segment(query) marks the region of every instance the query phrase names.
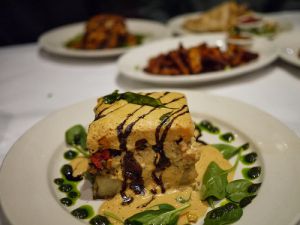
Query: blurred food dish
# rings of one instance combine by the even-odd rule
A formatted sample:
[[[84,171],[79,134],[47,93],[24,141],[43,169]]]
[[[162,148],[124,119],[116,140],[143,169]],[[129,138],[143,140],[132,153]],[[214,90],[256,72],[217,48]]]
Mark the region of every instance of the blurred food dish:
[[[290,30],[292,25],[285,20],[266,14],[257,13],[251,10],[244,5],[233,2],[225,2],[205,12],[197,12],[180,15],[169,20],[168,25],[173,33],[181,35],[186,34],[199,34],[215,32],[227,32],[231,35],[242,34],[246,34],[254,36],[262,36],[273,37],[277,34],[283,31]]]
[[[84,49],[88,50],[93,49],[103,49],[108,48],[108,49],[120,47],[125,47],[138,45],[142,43],[143,35],[137,34],[133,34],[129,32],[125,22],[125,18],[121,16],[117,15],[105,14],[99,14],[89,19],[86,24],[84,33],[77,36],[73,38],[66,42],[66,47],[76,49]]]
[[[182,26],[186,29],[193,32],[206,32],[225,31],[229,30],[232,26],[236,25],[239,18],[244,15],[251,13],[251,11],[244,5],[238,4],[232,1],[228,2],[225,2],[213,8],[194,18],[187,19],[183,22]]]
[[[161,53],[157,56],[150,58],[147,65],[144,69],[145,72],[155,75],[190,75],[208,72],[216,71],[220,71],[236,67],[241,65],[252,61],[258,58],[259,54],[247,50],[243,48],[236,45],[228,44],[223,52],[220,47],[216,46],[208,46],[206,42],[196,45],[189,48],[186,48],[180,43],[178,48],[169,52],[165,53]]]
[[[227,39],[225,34],[209,34],[198,36],[190,36],[167,39],[139,47],[129,52],[121,57],[118,62],[119,71],[125,76],[137,80],[148,82],[168,85],[181,84],[192,84],[216,80],[224,79],[232,77],[256,70],[270,63],[277,58],[277,47],[271,42],[264,39],[258,38],[253,39],[253,42],[249,49],[245,50],[236,46],[232,49],[227,49]],[[198,69],[204,64],[200,64],[197,58],[202,57],[197,53],[197,48],[193,48],[201,43],[206,43],[207,51],[212,55],[207,57],[212,60],[210,66],[205,66],[204,70]],[[224,63],[224,51],[227,51],[227,55],[232,50],[237,51],[241,58],[236,57],[236,62]],[[149,64],[157,64],[159,60],[161,64],[160,70],[156,71],[155,66]],[[247,61],[240,59],[244,57],[250,59],[256,59],[251,62],[242,64]],[[176,52],[175,50],[179,44],[183,44]],[[182,59],[182,51],[187,55]],[[179,74],[193,74],[185,76],[179,76]],[[235,67],[239,63],[243,65]],[[171,74],[177,74],[177,76],[171,76]],[[170,74],[168,75],[158,75],[160,74]],[[183,68],[187,69],[185,73]],[[258,59],[256,54],[259,54]],[[161,57],[157,55],[162,54]],[[172,68],[167,72],[166,70]],[[168,62],[170,67],[167,66]],[[254,52],[249,54],[248,52]]]
[[[161,23],[149,20],[128,18],[129,19],[124,19],[123,17],[114,15],[97,15],[89,20],[87,23],[83,22],[62,26],[49,31],[41,35],[38,41],[40,48],[50,53],[72,57],[82,57],[86,58],[93,57],[103,57],[116,56],[121,54],[136,46],[137,45],[168,37],[172,34],[169,29]]]

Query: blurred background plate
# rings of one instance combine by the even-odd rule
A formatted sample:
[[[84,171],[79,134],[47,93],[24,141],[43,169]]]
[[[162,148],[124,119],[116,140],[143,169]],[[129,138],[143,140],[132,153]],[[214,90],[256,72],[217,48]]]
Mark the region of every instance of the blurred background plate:
[[[48,52],[55,54],[66,56],[75,57],[82,57],[86,58],[93,57],[103,57],[116,56],[121,54],[135,47],[127,47],[108,49],[87,50],[75,49],[71,49],[64,47],[67,41],[84,32],[84,28],[85,22],[80,23],[72,24],[56,28],[47,32],[43,34],[39,37],[38,43],[40,47]],[[170,30],[166,26],[161,23],[155,21],[140,19],[126,19],[126,24],[130,33],[137,34],[145,36],[144,37],[143,43],[147,43],[156,40],[160,39],[165,38],[171,35]]]
[[[208,45],[217,46],[221,48],[226,48],[226,34],[207,34],[205,35],[186,36],[177,38],[170,38],[145,45],[137,48],[127,53],[120,58],[119,57],[118,64],[119,72],[125,76],[137,80],[147,82],[167,85],[182,84],[192,84],[225,79],[245,74],[266,66],[276,59],[278,55],[278,50],[275,44],[263,38],[254,38],[250,51],[258,53],[259,55],[258,59],[243,65],[233,68],[225,70],[213,72],[208,72],[190,75],[178,75],[174,76],[166,75],[152,75],[143,71],[150,58],[169,51],[178,48],[179,43],[183,43],[184,47],[190,47],[206,42]]]
[[[280,58],[284,60],[286,62],[296,66],[300,67],[300,41],[299,37],[300,33],[300,30],[299,30],[284,34],[278,37],[278,39],[276,39],[276,44],[278,45],[279,49],[279,54]]]
[[[259,15],[264,21],[277,23],[278,25],[278,31],[279,33],[283,32],[287,32],[292,30],[294,26],[297,26],[297,24],[293,24],[291,21],[295,20],[300,19],[300,15],[294,14],[289,14],[287,15],[283,13],[256,13],[256,15]],[[200,35],[210,33],[225,33],[223,32],[196,32],[190,31],[182,26],[186,20],[192,19],[199,18],[203,12],[194,12],[192,13],[188,13],[176,16],[170,19],[167,23],[167,25],[173,34],[178,35],[196,34]]]

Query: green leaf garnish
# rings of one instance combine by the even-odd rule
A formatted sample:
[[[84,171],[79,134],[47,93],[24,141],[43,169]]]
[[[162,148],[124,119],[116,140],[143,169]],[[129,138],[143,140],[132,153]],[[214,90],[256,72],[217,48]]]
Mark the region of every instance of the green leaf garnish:
[[[137,93],[132,92],[118,93],[118,90],[116,90],[111,94],[107,95],[103,97],[104,101],[104,103],[109,104],[111,104],[121,99],[127,101],[128,103],[140,105],[145,105],[155,107],[162,107],[167,108],[160,100],[146,95],[142,95]]]
[[[213,146],[219,150],[223,155],[224,158],[228,160],[229,159],[238,153],[239,149],[238,148],[231,145],[225,144],[215,144],[211,145]]]
[[[219,150],[223,155],[224,158],[228,160],[234,156],[242,150],[245,150],[249,148],[249,144],[247,143],[239,147],[237,147],[227,144],[215,144],[211,145],[213,146]]]
[[[120,100],[120,93],[119,95],[118,90],[116,90],[111,94],[107,95],[103,97],[104,101],[104,103],[109,104],[111,104],[115,102],[116,101]]]
[[[152,210],[152,209],[141,212],[134,215],[126,219],[124,223],[126,225],[176,225],[180,214],[182,211],[190,206],[190,204],[186,204],[181,207],[176,209],[172,206],[168,204],[159,204],[161,205],[157,205],[158,209],[156,210]]]
[[[231,203],[227,203],[226,205],[219,207],[216,208],[208,212],[204,220],[204,225],[224,225],[231,224],[239,220],[243,214],[243,210],[237,204]]]
[[[203,181],[200,192],[201,192],[201,200],[205,200],[209,197],[213,197],[220,200],[224,198],[225,198],[226,192],[225,190],[228,183],[227,177],[228,173],[228,171],[221,169],[215,162],[211,162],[208,166],[205,173],[203,177]]]
[[[213,206],[213,200],[215,199],[220,200],[226,197],[226,188],[228,184],[228,182],[227,178],[228,174],[236,169],[241,156],[242,148],[239,148],[239,151],[236,160],[234,164],[230,169],[226,170],[221,169],[217,164],[213,161],[209,164],[204,174],[200,191],[201,196],[201,200],[208,200],[209,206]]]
[[[250,196],[255,195],[255,194],[257,190],[253,193],[250,193],[248,190],[251,185],[253,185],[251,181],[244,179],[238,179],[240,180],[235,180],[229,183],[226,188],[226,198],[230,200],[231,201],[238,203],[243,199],[246,197]]]
[[[83,126],[78,124],[73,126],[66,131],[65,136],[66,143],[72,146],[73,147],[85,156],[88,156],[88,154],[86,151],[86,144],[87,134],[84,127]]]

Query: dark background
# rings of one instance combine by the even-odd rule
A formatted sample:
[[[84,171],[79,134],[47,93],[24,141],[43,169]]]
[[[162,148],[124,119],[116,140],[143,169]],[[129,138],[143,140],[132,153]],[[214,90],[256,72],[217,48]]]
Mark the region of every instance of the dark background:
[[[0,0],[0,46],[31,42],[35,42],[40,34],[52,28],[66,24],[82,21],[98,13],[104,12],[109,13],[116,13],[124,16],[151,19],[165,22],[170,18],[183,13],[206,10],[222,2],[224,2],[220,0],[132,0],[61,0],[57,1],[53,0]],[[245,3],[253,10],[261,12],[273,12],[285,10],[295,10],[300,9],[300,0],[258,0],[242,1],[240,0],[236,2]]]

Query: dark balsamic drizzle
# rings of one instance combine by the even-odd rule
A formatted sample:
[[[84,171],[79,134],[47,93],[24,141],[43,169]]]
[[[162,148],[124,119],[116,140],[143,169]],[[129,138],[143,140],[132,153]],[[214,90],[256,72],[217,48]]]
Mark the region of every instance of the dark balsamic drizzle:
[[[208,145],[206,142],[197,138],[196,137],[196,142],[197,142],[204,145]]]
[[[94,121],[98,120],[116,111],[124,107],[125,106],[127,105],[125,104],[117,108],[115,108],[115,109],[111,111],[106,114],[102,115],[107,109],[111,108],[111,106],[108,107],[99,112],[95,117],[95,120]]]
[[[157,173],[159,173],[164,170],[171,165],[170,161],[165,154],[163,147],[167,134],[173,123],[177,118],[189,112],[188,109],[186,111],[182,112],[181,111],[188,107],[185,104],[183,107],[178,110],[174,111],[170,116],[176,115],[169,122],[165,127],[165,128],[162,133],[161,138],[160,136],[160,132],[164,123],[164,122],[160,123],[160,124],[156,129],[155,137],[156,139],[156,144],[152,147],[153,149],[157,154],[154,161],[155,169],[152,173],[152,177],[156,184],[160,186],[162,194],[163,193],[165,192],[165,188],[162,180],[162,176],[161,173],[158,177]]]
[[[204,145],[208,145],[206,142],[200,139],[202,135],[201,133],[199,134],[195,137],[196,142],[197,142]]]
[[[96,107],[94,107],[94,112],[96,112],[104,103],[103,99],[102,101],[99,105],[98,103]]]
[[[179,143],[182,142],[183,138],[181,136],[179,139],[175,141],[177,145],[181,144]]]
[[[120,145],[120,150],[128,151],[127,150],[127,145],[126,147],[127,141],[127,137],[129,136],[130,132],[126,132],[127,128],[126,126],[126,128],[124,133],[123,134],[123,129],[125,124],[131,116],[132,116],[138,111],[145,106],[141,106],[135,110],[127,115],[127,116],[123,121],[122,123],[117,126],[117,134]],[[132,127],[130,130],[131,131]],[[132,126],[133,128],[133,125]]]
[[[123,158],[123,162],[122,166],[123,170],[123,180],[121,192],[121,196],[123,200],[122,204],[124,205],[129,204],[133,201],[133,197],[127,196],[125,192],[129,182],[129,188],[133,190],[137,194],[144,194],[144,182],[142,176],[142,168],[133,156],[133,153],[127,151],[127,139],[136,123],[155,110],[156,110],[156,107],[152,108],[151,110],[144,114],[140,116],[126,127],[124,133],[123,131],[125,124],[128,120],[131,117],[144,106],[141,106],[126,116],[122,123],[117,126],[117,133],[120,145],[120,149],[126,152]],[[168,94],[170,92],[166,92],[157,99],[159,99]],[[146,94],[150,96],[150,93]]]
[[[120,192],[121,196],[123,200],[122,204],[124,205],[129,204],[133,201],[133,197],[127,196],[125,192],[128,186],[137,194],[144,194],[144,182],[142,176],[142,169],[138,162],[135,159],[132,152],[127,151],[127,140],[133,128],[138,121],[144,118],[151,113],[159,107],[154,107],[147,112],[140,116],[134,121],[129,124],[125,127],[126,122],[136,113],[144,107],[143,105],[127,115],[127,117],[118,125],[116,130],[120,146],[119,145],[119,149],[126,152],[123,158],[122,164],[123,170],[123,179],[122,188]],[[187,110],[182,112],[188,105],[184,105],[183,107],[177,110],[171,112],[169,117],[176,115],[172,120],[168,121],[163,121],[156,129],[155,138],[156,136],[156,144],[152,149],[157,153],[154,160],[154,164],[156,168],[152,173],[152,177],[155,182],[160,186],[162,193],[166,192],[162,180],[162,171],[170,166],[170,160],[167,158],[163,149],[163,144],[166,138],[167,134],[173,123],[177,118],[183,115],[189,111]],[[124,105],[111,111],[104,115],[103,114],[109,107],[104,109],[96,116],[95,120],[100,119],[113,112],[121,108],[126,105]],[[181,96],[170,101],[164,104],[165,106],[169,104],[177,101],[185,97]],[[160,99],[171,92],[165,92],[157,99]],[[159,137],[161,129],[164,124],[165,128],[162,133],[161,137]],[[146,95],[151,95],[151,93],[147,93]]]
[[[117,128],[117,132],[120,145],[120,150],[123,150],[127,151],[127,139],[131,132],[135,124],[140,120],[144,118],[151,113],[157,109],[157,107],[152,108],[151,110],[138,117],[136,120],[131,123],[126,127],[124,133],[123,130],[125,124],[131,116],[132,116],[138,111],[145,106],[140,106],[140,107],[128,115],[125,119]],[[170,93],[171,92],[164,92],[163,95],[158,98],[159,99],[160,99]],[[148,94],[149,96],[149,93]]]
[[[148,143],[146,139],[141,139],[137,141],[136,141],[135,145],[135,149],[141,151],[145,149],[147,147]]]

